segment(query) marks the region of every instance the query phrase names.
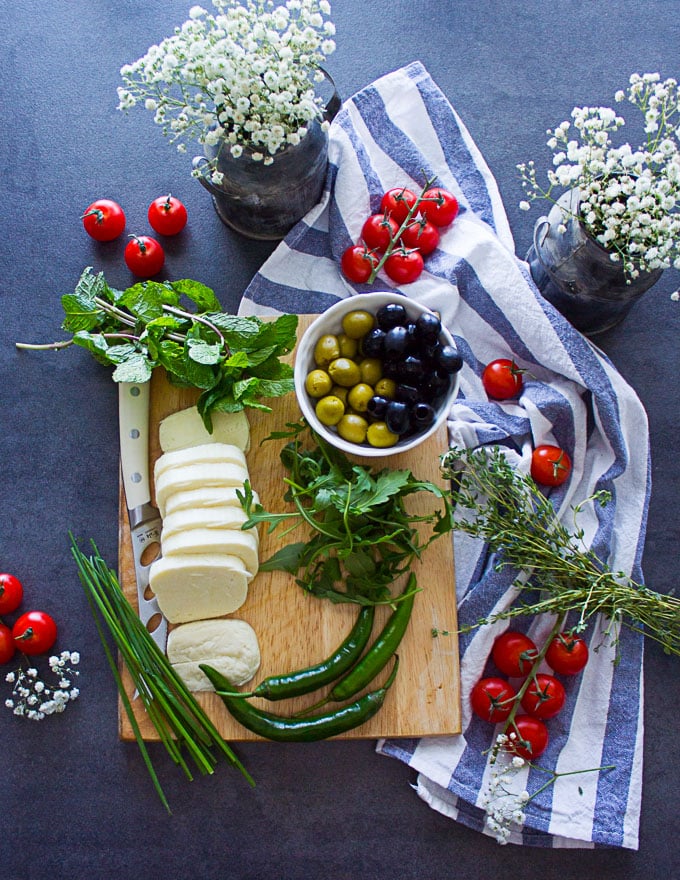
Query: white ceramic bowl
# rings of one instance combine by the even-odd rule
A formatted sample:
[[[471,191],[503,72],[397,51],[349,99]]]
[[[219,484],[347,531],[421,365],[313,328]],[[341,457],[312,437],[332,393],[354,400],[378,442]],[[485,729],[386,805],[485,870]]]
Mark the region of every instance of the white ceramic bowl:
[[[305,388],[305,377],[315,366],[313,354],[317,340],[323,335],[340,333],[342,320],[346,313],[356,310],[365,310],[375,315],[381,306],[390,303],[398,303],[403,305],[412,320],[431,309],[392,291],[353,295],[332,305],[315,320],[304,333],[298,343],[294,371],[296,394],[303,416],[314,431],[332,445],[346,453],[370,457],[385,457],[401,453],[416,447],[437,431],[446,419],[452,402],[458,394],[459,373],[452,374],[449,390],[440,403],[433,422],[426,430],[408,437],[387,448],[372,447],[368,443],[358,444],[346,441],[332,428],[321,424],[315,413],[315,402],[308,394]],[[445,344],[456,345],[447,328],[442,327],[441,338]]]

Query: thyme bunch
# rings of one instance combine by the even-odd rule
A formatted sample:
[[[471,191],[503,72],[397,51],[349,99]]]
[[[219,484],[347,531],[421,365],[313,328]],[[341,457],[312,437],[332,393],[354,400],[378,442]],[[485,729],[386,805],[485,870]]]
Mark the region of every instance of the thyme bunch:
[[[660,643],[666,653],[680,655],[680,600],[670,595],[660,594],[634,581],[622,571],[614,571],[584,544],[584,531],[577,526],[577,518],[586,501],[574,507],[574,532],[558,520],[551,502],[532,479],[516,470],[498,446],[472,450],[451,449],[441,457],[442,474],[453,482],[452,496],[455,508],[454,528],[485,541],[497,557],[497,570],[508,566],[519,570],[515,585],[520,591],[518,604],[468,626],[466,630],[498,620],[524,615],[577,613],[578,617],[574,630],[583,631],[593,615],[602,614],[611,621],[607,631],[613,638],[622,624]],[[610,500],[609,492],[598,492],[588,500],[605,505]],[[521,594],[539,589],[540,595],[535,601],[524,600]]]

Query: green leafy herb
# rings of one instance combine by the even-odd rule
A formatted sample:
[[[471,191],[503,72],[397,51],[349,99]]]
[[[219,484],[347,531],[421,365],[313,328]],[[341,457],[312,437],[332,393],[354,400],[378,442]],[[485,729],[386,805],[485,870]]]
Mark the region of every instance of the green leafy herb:
[[[298,575],[297,583],[311,594],[337,603],[350,602],[367,605],[394,603],[389,587],[401,574],[410,570],[412,564],[432,541],[451,530],[451,511],[448,492],[435,484],[417,479],[407,470],[373,472],[369,467],[357,464],[329,445],[300,422],[277,434],[277,438],[294,438],[281,450],[281,459],[289,474],[284,481],[287,487],[284,499],[294,504],[294,512],[272,513],[255,503],[251,488],[247,483],[242,498],[249,519],[244,528],[264,523],[270,532],[280,526],[286,526],[285,535],[304,521],[312,532],[309,540],[288,544],[259,566],[261,571],[282,570]],[[419,492],[428,492],[441,501],[441,508],[418,516],[408,512],[405,499]],[[431,526],[431,532],[424,540],[416,526],[423,521]],[[302,434],[306,432],[313,442],[310,449],[303,441]]]
[[[592,616],[600,613],[610,620],[612,633],[622,624],[660,643],[666,653],[680,655],[680,599],[657,593],[634,581],[623,572],[613,572],[583,541],[583,531],[577,528],[573,533],[557,519],[552,504],[532,479],[514,469],[498,446],[474,450],[452,449],[442,457],[442,474],[453,481],[453,500],[456,510],[454,527],[484,540],[492,551],[498,554],[497,567],[511,566],[523,574],[516,583],[521,595],[536,589],[540,591],[538,601],[525,601],[477,622],[474,626],[523,615],[577,613],[578,619],[575,630],[584,630]],[[610,500],[607,492],[599,492],[592,500],[605,504]],[[574,508],[575,518],[583,505]]]
[[[124,709],[129,720],[145,764],[161,801],[170,813],[169,805],[153,765],[122,680],[109,638],[113,640],[128,671],[140,699],[167,752],[175,763],[181,767],[188,779],[192,779],[189,757],[202,774],[213,774],[219,755],[241,771],[252,786],[253,780],[152,638],[137,614],[125,597],[114,572],[107,565],[92,541],[93,556],[87,557],[71,534],[71,551],[77,565],[79,576],[90,605],[106,656],[115,679]]]
[[[88,266],[82,274],[74,293],[64,295],[61,300],[65,316],[61,327],[73,337],[59,342],[43,344],[16,343],[22,349],[60,349],[76,344],[88,350],[99,363],[114,366],[113,379],[117,382],[144,382],[149,380],[155,367],[163,365],[171,383],[179,387],[194,387],[202,390],[197,405],[208,431],[212,430],[211,412],[219,411],[234,412],[248,407],[270,411],[263,399],[283,396],[294,389],[292,366],[280,360],[296,346],[297,315],[283,315],[272,321],[224,314],[218,300],[211,288],[190,279],[162,283],[150,281],[138,283],[123,291],[109,287],[102,273],[94,274]],[[193,310],[181,307],[182,296],[189,301]]]

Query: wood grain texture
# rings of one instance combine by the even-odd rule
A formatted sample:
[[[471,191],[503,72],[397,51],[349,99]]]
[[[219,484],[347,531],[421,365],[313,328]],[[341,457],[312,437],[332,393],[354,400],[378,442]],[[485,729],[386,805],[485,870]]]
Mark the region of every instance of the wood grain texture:
[[[364,725],[338,738],[417,737],[460,733],[460,698],[453,547],[450,535],[433,542],[413,568],[422,592],[416,597],[412,619],[399,650],[400,662],[399,674],[380,712]],[[250,622],[259,637],[262,661],[259,672],[247,688],[255,686],[263,677],[318,662],[330,654],[350,630],[358,612],[354,605],[334,605],[306,594],[287,573],[259,573],[251,583],[246,602],[233,616]],[[247,457],[251,482],[266,509],[278,512],[286,508],[282,498],[284,469],[278,457],[283,441],[263,441],[271,432],[300,417],[294,393],[272,402],[272,414],[250,411],[251,447]],[[372,467],[410,468],[415,476],[443,485],[439,472],[439,456],[447,446],[446,426],[415,450],[385,459],[362,459]],[[151,388],[151,467],[160,453],[157,425],[166,415],[196,403],[195,391],[170,387],[162,370],[155,370]],[[136,587],[126,508],[121,489],[119,529],[119,576],[127,598],[136,607]],[[202,693],[197,697],[223,736],[232,742],[260,739],[233,720],[216,694]],[[268,710],[287,714],[319,700],[319,693],[274,704],[256,701]],[[261,531],[260,559],[266,560],[282,544],[278,529],[271,535]],[[145,739],[158,739],[138,699],[134,704],[137,719]],[[133,739],[133,732],[121,704],[119,708],[119,731],[121,739]],[[424,492],[413,498],[412,511],[431,509],[436,501]],[[390,612],[378,607],[374,627],[374,637]],[[300,316],[299,335],[315,316]],[[432,627],[449,631],[452,635],[433,638]],[[133,692],[131,681],[122,670],[129,695]],[[300,540],[294,533],[284,540]],[[378,680],[388,676],[389,666]]]

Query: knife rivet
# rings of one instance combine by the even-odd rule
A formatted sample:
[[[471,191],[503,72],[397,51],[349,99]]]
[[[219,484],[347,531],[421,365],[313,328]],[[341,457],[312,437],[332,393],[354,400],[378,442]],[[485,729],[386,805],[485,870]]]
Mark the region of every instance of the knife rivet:
[[[140,473],[136,472],[132,474],[131,473],[131,478],[132,482],[136,483],[140,482],[142,478]]]
[[[130,434],[129,436],[133,439],[138,439],[140,435],[140,431],[138,429],[134,428],[130,430]]]
[[[139,396],[140,392],[140,391],[139,387],[135,386],[133,386],[130,390],[130,395],[134,397]]]

